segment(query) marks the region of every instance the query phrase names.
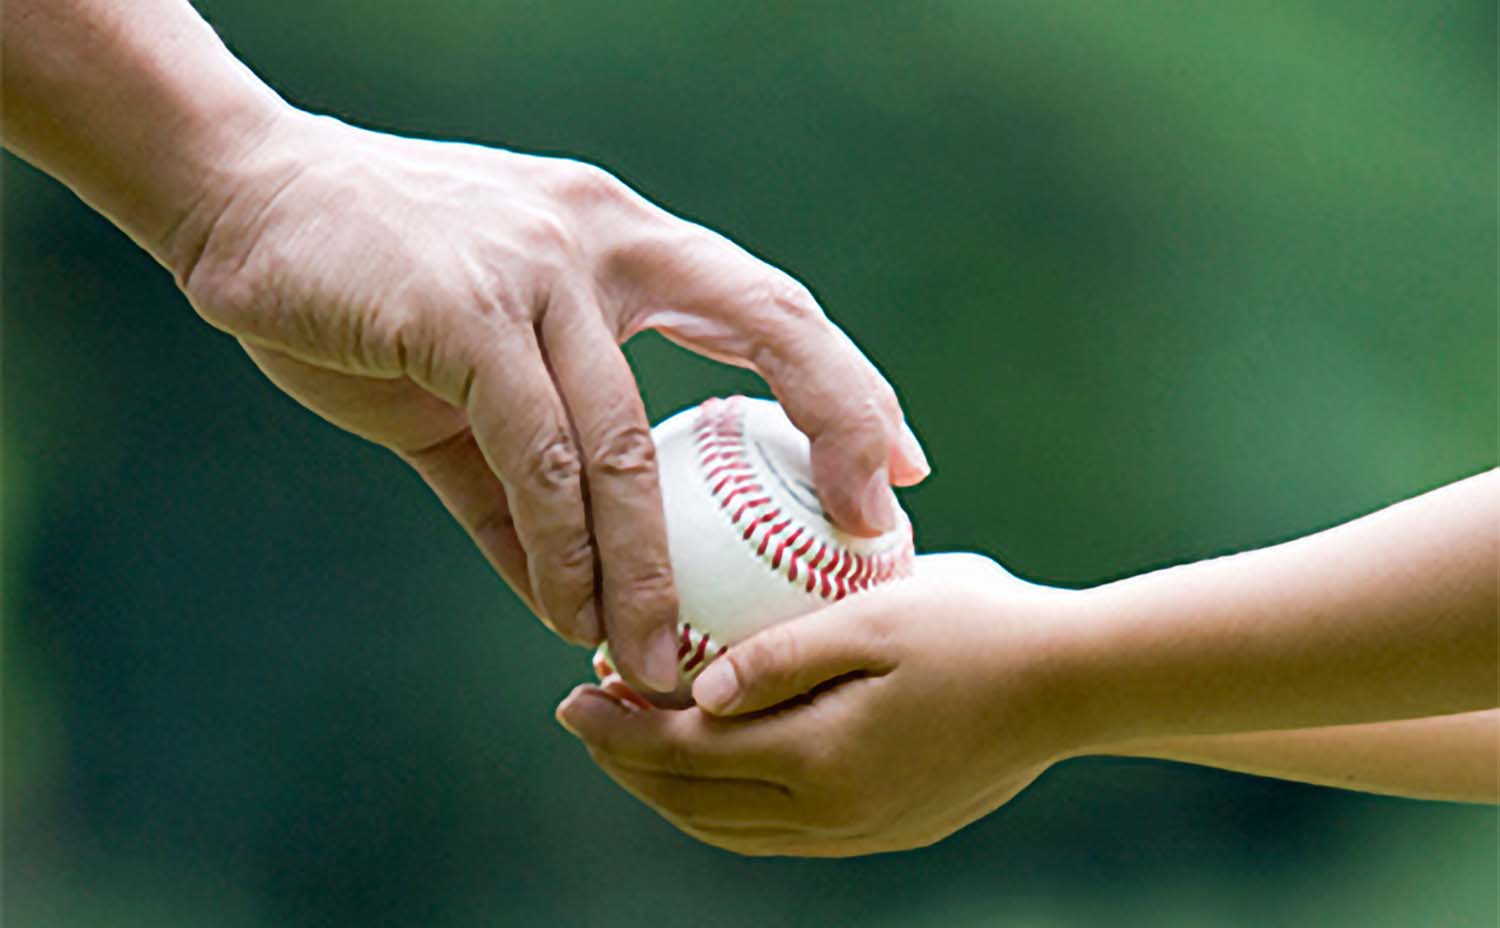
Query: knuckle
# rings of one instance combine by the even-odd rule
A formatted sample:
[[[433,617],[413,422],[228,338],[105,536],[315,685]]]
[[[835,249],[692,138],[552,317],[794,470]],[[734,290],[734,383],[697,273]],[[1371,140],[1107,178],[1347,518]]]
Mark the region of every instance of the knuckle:
[[[463,325],[466,342],[472,347],[500,331],[530,329],[536,316],[535,280],[542,272],[563,265],[557,254],[569,244],[567,229],[541,210],[519,205],[512,210],[508,225],[509,234],[501,241],[485,237],[450,247],[440,269],[425,269],[412,290],[414,301],[433,314],[436,329],[440,331]]]
[[[566,255],[574,253],[577,244],[575,236],[571,228],[557,216],[541,211],[536,211],[521,224],[521,232],[531,255]]]
[[[793,278],[777,272],[770,275],[762,284],[758,294],[758,302],[774,311],[781,318],[799,322],[822,322],[825,318],[823,312],[816,299],[806,286]]]
[[[593,451],[590,468],[591,474],[606,478],[656,478],[656,447],[649,430],[642,424],[631,424],[614,428],[605,433]]]
[[[862,434],[884,434],[888,428],[889,419],[885,401],[879,390],[864,395],[850,410],[847,421],[850,428]]]
[[[882,377],[877,374],[874,395],[874,401],[886,422],[899,422],[902,418],[901,405],[893,387]]]
[[[877,393],[866,395],[852,402],[844,414],[840,424],[842,432],[852,439],[847,446],[851,465],[863,470],[873,470],[886,462],[890,442],[893,438],[891,417],[885,410],[882,398]]]
[[[738,700],[741,704],[772,705],[796,694],[787,693],[788,679],[783,667],[798,665],[793,661],[799,652],[794,643],[783,647],[779,641],[762,640],[769,636],[764,633],[728,649],[721,659],[730,662],[744,691]]]
[[[567,576],[585,574],[592,575],[594,559],[593,547],[587,536],[572,538],[556,547],[550,559],[553,570]]]
[[[643,618],[677,615],[678,599],[669,563],[651,562],[634,569],[630,572],[621,592],[623,609],[628,615]]]
[[[535,444],[533,452],[526,456],[524,478],[534,490],[554,492],[570,492],[579,486],[582,468],[579,453],[571,438],[560,430],[549,433]]]
[[[745,656],[748,665],[745,669],[747,675],[756,674],[766,683],[773,685],[791,683],[790,676],[797,668],[806,667],[807,649],[799,635],[784,624],[770,628],[767,634],[755,640]]]
[[[571,203],[580,206],[590,206],[622,199],[627,190],[626,185],[609,172],[595,165],[579,161],[564,161],[558,167],[557,192]]]
[[[547,546],[537,545],[528,551],[533,565],[531,578],[532,592],[545,625],[567,638],[574,633],[575,615],[582,605],[594,593],[594,551],[585,538],[582,542],[571,541]]]

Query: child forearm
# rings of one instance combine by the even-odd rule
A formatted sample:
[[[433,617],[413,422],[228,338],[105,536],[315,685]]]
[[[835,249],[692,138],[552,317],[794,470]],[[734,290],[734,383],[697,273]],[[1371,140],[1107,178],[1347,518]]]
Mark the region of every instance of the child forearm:
[[[1491,803],[1500,801],[1500,709],[1450,715],[1345,726],[1176,738],[1123,744],[1109,752],[1118,755],[1174,760],[1265,776],[1349,789],[1419,798]]]
[[[1494,708],[1497,704],[1496,562],[1500,517],[1500,472],[1490,471],[1333,529],[1276,547],[1166,570],[1077,594],[1078,619],[1061,630],[1065,667],[1081,691],[1079,711],[1095,736],[1108,741],[1315,727],[1430,716]]]

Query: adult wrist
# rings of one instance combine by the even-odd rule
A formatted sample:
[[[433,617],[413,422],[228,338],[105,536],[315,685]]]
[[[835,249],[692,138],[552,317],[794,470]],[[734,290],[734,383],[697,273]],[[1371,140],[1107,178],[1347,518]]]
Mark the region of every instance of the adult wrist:
[[[19,12],[7,8],[5,46],[6,107],[4,125],[6,147],[61,181],[159,258],[163,241],[202,195],[206,180],[286,105],[231,54],[185,0],[147,0],[124,7],[101,0],[75,0],[65,3],[18,0]]]
[[[189,8],[172,8],[160,12],[160,40],[127,25],[111,36],[109,54],[87,77],[92,84],[118,80],[121,115],[127,124],[141,126],[130,136],[110,138],[112,118],[97,114],[81,119],[77,132],[103,137],[94,143],[106,158],[97,178],[87,178],[84,187],[97,185],[100,202],[95,204],[163,264],[173,269],[169,256],[176,234],[194,213],[224,194],[234,175],[292,108],[229,51],[212,28]]]
[[[202,124],[189,132],[181,149],[182,162],[174,169],[178,187],[165,196],[171,210],[156,217],[156,230],[141,241],[143,245],[184,287],[212,232],[231,204],[268,182],[269,175],[294,169],[299,159],[292,139],[299,133],[298,125],[318,118],[298,110],[267,91],[267,95],[248,95],[240,99],[224,101],[198,117]]]

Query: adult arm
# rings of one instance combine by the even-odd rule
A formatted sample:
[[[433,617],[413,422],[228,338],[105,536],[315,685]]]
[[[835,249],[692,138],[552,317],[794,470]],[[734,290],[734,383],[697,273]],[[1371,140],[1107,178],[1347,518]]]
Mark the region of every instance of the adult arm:
[[[889,484],[921,480],[927,466],[890,387],[800,284],[715,233],[659,210],[597,167],[476,146],[419,141],[367,131],[290,107],[233,57],[186,0],[7,0],[2,9],[5,146],[68,185],[168,268],[204,320],[236,337],[271,380],[320,415],[397,453],[421,474],[504,578],[551,627],[574,641],[593,644],[606,634],[626,676],[646,691],[675,684],[674,597],[653,451],[641,398],[619,343],[649,327],[707,356],[760,372],[813,444],[815,478],[831,513],[853,531],[874,533],[894,520]]]

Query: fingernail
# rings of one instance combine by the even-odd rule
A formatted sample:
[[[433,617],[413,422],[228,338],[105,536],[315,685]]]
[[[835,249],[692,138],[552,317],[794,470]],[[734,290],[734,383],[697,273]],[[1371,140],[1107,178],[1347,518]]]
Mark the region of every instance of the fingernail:
[[[919,440],[909,424],[903,420],[899,442],[899,449],[902,456],[910,466],[919,471],[924,478],[931,473],[931,465]]]
[[[567,703],[563,706],[560,706],[555,713],[555,719],[562,728],[575,738],[580,737],[579,733],[568,720],[565,714],[565,710]]]
[[[617,675],[613,675],[600,683],[600,688],[621,707],[633,713],[651,709],[652,705],[645,697],[635,691]]]
[[[615,672],[609,653],[607,642],[598,646],[592,659],[592,667],[597,677],[601,679],[609,676]]]
[[[573,634],[581,641],[591,646],[599,643],[602,638],[602,633],[594,600],[590,597],[577,612],[573,626]]]
[[[693,686],[693,696],[699,706],[713,713],[722,713],[730,708],[737,695],[739,684],[734,666],[729,660],[718,659],[712,662],[700,674]]]
[[[647,644],[644,663],[643,682],[657,692],[670,692],[676,689],[679,683],[678,646],[677,636],[672,626],[664,626],[653,633]]]
[[[860,497],[861,514],[868,525],[877,531],[884,532],[893,529],[896,524],[894,496],[890,488],[887,468],[881,467],[871,476]]]

